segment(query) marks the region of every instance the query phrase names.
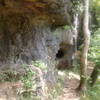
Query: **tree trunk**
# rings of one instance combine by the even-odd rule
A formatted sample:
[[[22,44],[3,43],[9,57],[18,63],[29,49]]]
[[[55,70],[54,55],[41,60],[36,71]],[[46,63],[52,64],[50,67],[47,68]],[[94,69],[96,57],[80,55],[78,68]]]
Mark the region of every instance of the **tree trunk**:
[[[73,63],[74,65],[73,60],[75,60],[75,54],[77,51],[77,41],[78,35],[78,31],[79,19],[78,21],[79,14],[77,13],[75,14],[74,12],[73,19],[72,29],[73,33],[73,50],[74,54],[73,52],[72,65]]]
[[[83,34],[84,38],[83,36],[84,40],[81,56],[80,61],[80,75],[81,73],[80,78],[81,78],[80,81],[79,90],[82,90],[84,92],[86,90],[87,82],[87,56],[89,47],[90,39],[90,33],[88,25],[89,25],[89,0],[84,0],[84,6],[83,17],[84,15],[83,20]]]
[[[97,66],[96,65],[90,77],[89,84],[91,86],[93,86],[95,83],[98,77],[99,71],[99,67]]]

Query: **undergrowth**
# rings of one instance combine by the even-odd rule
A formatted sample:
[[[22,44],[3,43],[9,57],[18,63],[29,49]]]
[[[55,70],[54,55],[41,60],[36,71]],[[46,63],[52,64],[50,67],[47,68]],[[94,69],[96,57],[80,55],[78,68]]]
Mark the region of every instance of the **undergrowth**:
[[[58,79],[56,84],[49,92],[48,97],[49,99],[47,100],[57,100],[57,97],[61,95],[63,89],[64,81],[64,76],[58,75]]]
[[[93,87],[88,87],[87,91],[86,91],[84,96],[81,96],[81,100],[100,100],[100,80],[99,78]]]
[[[20,80],[20,73],[19,73],[16,71],[12,69],[6,69],[8,70],[4,70],[0,71],[0,82],[15,82],[19,80]]]

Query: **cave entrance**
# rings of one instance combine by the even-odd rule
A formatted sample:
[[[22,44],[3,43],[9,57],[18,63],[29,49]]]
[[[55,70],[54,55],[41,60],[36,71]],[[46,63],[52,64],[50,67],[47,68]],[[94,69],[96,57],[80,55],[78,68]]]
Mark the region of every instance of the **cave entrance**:
[[[67,44],[63,42],[63,43],[60,44],[60,47],[56,55],[57,65],[56,63],[56,68],[59,69],[63,70],[71,68],[72,64],[73,48],[73,46],[69,44]]]
[[[65,51],[60,48],[57,53],[56,56],[57,59],[59,59],[63,58],[65,54],[64,52]]]
[[[67,64],[66,53],[64,49],[62,48],[60,48],[57,53],[56,56],[57,63],[56,68],[59,70],[63,70],[67,68],[65,67],[69,64]]]

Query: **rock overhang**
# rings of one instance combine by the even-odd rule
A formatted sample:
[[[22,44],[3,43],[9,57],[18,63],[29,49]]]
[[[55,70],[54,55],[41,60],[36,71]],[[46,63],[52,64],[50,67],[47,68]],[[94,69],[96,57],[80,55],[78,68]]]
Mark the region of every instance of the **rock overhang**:
[[[70,4],[70,0],[2,0],[0,3],[0,15],[2,15],[3,13],[4,16],[8,14],[8,15],[13,14],[21,14],[19,15],[23,14],[22,15],[24,14],[24,16],[27,15],[31,16],[32,19],[35,19],[36,22],[37,19],[46,21],[50,24],[55,25],[63,25],[70,24],[71,20],[71,15],[69,14],[68,7],[69,9],[71,5]]]

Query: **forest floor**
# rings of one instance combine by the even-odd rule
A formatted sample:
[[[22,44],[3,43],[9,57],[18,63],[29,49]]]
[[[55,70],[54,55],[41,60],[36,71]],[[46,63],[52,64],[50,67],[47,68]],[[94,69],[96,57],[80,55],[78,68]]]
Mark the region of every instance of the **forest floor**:
[[[74,77],[76,76],[72,73],[69,73],[71,74],[67,77],[65,77],[65,80],[63,85],[63,89],[62,94],[55,100],[79,100],[79,98],[80,98],[78,94],[75,90],[78,86],[79,84],[79,80],[78,76]],[[0,84],[0,100],[16,100],[17,97],[16,88],[18,89],[19,88],[20,89],[21,87],[20,83],[7,82],[5,83]]]
[[[69,72],[69,73],[67,76],[66,74],[64,75],[64,73],[60,72],[59,74],[63,76],[64,76],[64,85],[62,92],[63,91],[61,95],[56,99],[59,100],[80,100],[80,96],[77,90],[76,90],[79,85],[80,80],[80,76],[77,74],[73,72]],[[87,75],[90,76],[93,70],[93,63],[89,62],[88,65]]]
[[[76,90],[77,86],[78,88],[79,82],[79,78],[77,78],[73,76],[72,76],[73,75],[75,74],[70,73],[73,74],[71,76],[70,78],[68,77],[65,78],[65,80],[63,90],[61,96],[58,97],[58,100],[80,100],[80,97],[77,91]]]
[[[80,98],[79,94],[76,90],[77,86],[78,87],[80,79],[79,75],[71,71],[70,70],[67,74],[64,70],[64,73],[63,71],[59,71],[58,74],[60,77],[60,78],[64,78],[62,79],[64,80],[62,86],[63,84],[62,91],[61,95],[60,95],[55,99],[53,100],[80,100]],[[18,96],[17,93],[19,91],[16,91],[16,88],[20,90],[21,88],[22,87],[20,82],[12,83],[14,82],[3,82],[5,83],[0,83],[0,100],[16,100],[17,96]],[[89,67],[88,70],[88,75],[90,75],[93,69],[93,67]]]

